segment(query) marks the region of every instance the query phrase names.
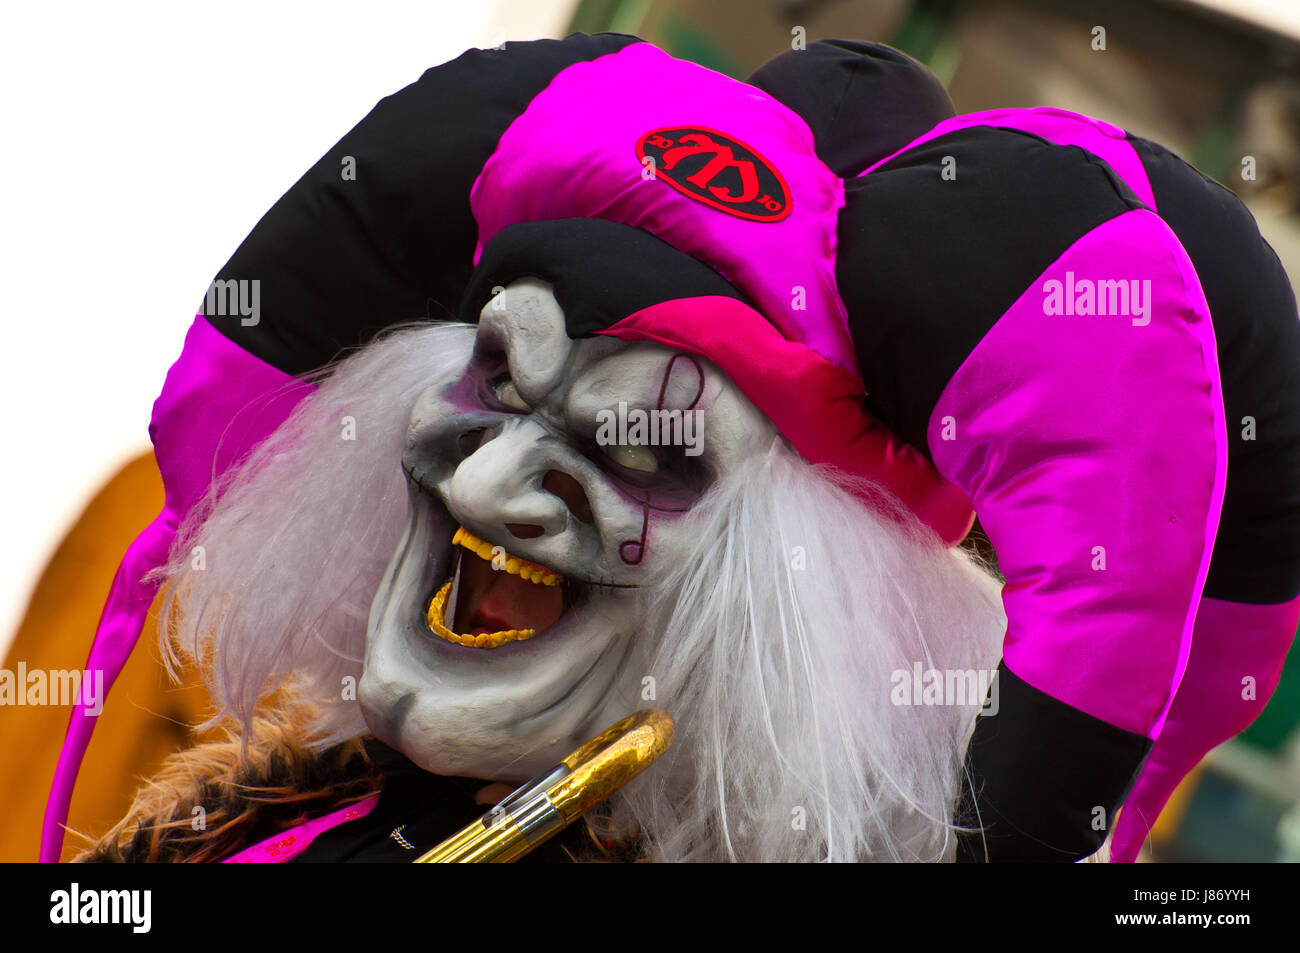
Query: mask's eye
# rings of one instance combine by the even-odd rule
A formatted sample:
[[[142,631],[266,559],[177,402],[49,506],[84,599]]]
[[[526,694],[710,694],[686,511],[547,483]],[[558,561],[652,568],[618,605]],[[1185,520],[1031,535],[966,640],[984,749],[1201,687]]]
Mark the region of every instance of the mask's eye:
[[[620,444],[609,446],[601,446],[602,451],[616,464],[626,469],[643,473],[656,473],[659,468],[659,461],[649,446]]]
[[[526,413],[531,411],[531,407],[521,398],[513,381],[506,377],[493,382],[492,387],[493,395],[500,404],[512,410]]]

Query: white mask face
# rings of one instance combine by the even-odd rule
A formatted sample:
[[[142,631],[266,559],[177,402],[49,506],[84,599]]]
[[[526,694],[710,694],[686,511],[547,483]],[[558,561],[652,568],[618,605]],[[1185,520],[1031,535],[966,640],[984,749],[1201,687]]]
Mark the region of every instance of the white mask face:
[[[372,605],[360,699],[370,730],[427,770],[448,775],[517,780],[547,769],[598,730],[635,708],[640,677],[622,665],[642,631],[637,592],[654,586],[690,538],[685,515],[714,481],[752,455],[764,453],[778,436],[772,424],[708,361],[649,343],[626,343],[604,337],[571,340],[549,284],[523,278],[499,293],[483,308],[473,357],[460,381],[422,393],[412,412],[402,464],[410,486],[410,522]]]

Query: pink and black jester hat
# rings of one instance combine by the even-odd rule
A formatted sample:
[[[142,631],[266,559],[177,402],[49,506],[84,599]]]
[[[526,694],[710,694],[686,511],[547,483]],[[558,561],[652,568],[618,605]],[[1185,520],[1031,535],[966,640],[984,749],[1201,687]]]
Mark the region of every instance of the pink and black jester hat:
[[[114,678],[131,650],[154,592],[140,577],[164,560],[180,519],[220,473],[281,422],[309,387],[294,382],[399,321],[456,317],[473,322],[495,287],[528,275],[551,282],[573,338],[596,334],[659,342],[715,361],[810,462],[835,464],[886,485],[949,545],[963,539],[976,512],[999,554],[1008,620],[997,716],[980,718],[967,755],[972,789],[962,817],[983,833],[961,838],[960,859],[1076,859],[1097,849],[1122,803],[1113,855],[1131,860],[1173,788],[1208,749],[1249,725],[1273,690],[1300,614],[1300,337],[1295,301],[1283,270],[1237,199],[1160,147],[1098,120],[1046,108],[955,116],[946,94],[926,69],[885,46],[832,40],[780,55],[743,84],[668,54],[630,35],[575,36],[468,52],[380,103],[273,207],[216,277],[260,282],[259,316],[198,315],[156,406],[151,433],[167,491],[166,509],[125,555],[87,664]],[[93,720],[75,710],[47,812],[42,859],[57,859],[68,801]],[[1253,439],[1238,438],[1248,416]]]

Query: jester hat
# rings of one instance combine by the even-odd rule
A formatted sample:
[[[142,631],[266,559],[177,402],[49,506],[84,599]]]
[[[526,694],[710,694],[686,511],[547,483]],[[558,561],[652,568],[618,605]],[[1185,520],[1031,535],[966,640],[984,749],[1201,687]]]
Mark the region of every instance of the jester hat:
[[[383,100],[275,204],[216,276],[155,405],[150,434],[167,495],[163,511],[125,553],[86,663],[111,685],[135,643],[156,589],[144,576],[165,562],[186,514],[312,390],[305,380],[398,322],[459,318],[472,323],[496,289],[528,275],[551,283],[571,335],[655,342],[714,361],[810,463],[830,464],[889,491],[950,546],[966,536],[978,504],[1008,575],[1007,685],[1030,715],[1002,746],[1038,753],[1051,780],[1024,790],[1073,825],[1077,802],[1116,804],[1160,731],[1184,668],[1224,490],[1223,403],[1206,304],[1185,251],[1154,213],[1157,153],[1144,153],[1116,127],[1050,109],[956,118],[946,92],[923,66],[884,46],[831,40],[783,53],[742,83],[669,55],[632,35],[580,35],[468,52]],[[1180,317],[1179,327],[1158,326],[1143,344],[1176,366],[1164,402],[1185,407],[1172,439],[1208,448],[1208,462],[1186,467],[1177,485],[1143,488],[1127,510],[1111,515],[1085,480],[1098,459],[1136,486],[1145,471],[1128,455],[1049,432],[1009,453],[999,440],[1035,431],[1042,419],[1083,420],[1028,385],[1014,393],[1016,351],[1106,378],[1098,335],[1067,341],[1057,356],[1014,332],[1026,287],[1077,253],[1081,269],[1104,259],[1155,277],[1155,307]],[[1080,528],[1059,501],[1079,492],[1096,527],[1168,507],[1183,515],[1148,534],[1117,528],[1144,559],[1164,559],[1187,586],[1186,598],[1165,598],[1137,575],[1122,576],[1125,606],[1072,567]],[[46,814],[41,859],[57,860],[73,784],[95,720],[83,708],[74,709]],[[1059,661],[1091,640],[1112,645],[1117,616],[1125,628],[1158,628],[1139,663],[1101,651],[1096,674],[1081,675]],[[936,194],[954,153],[982,186]],[[1084,464],[1023,489],[1046,457],[1060,451]],[[988,229],[988,241],[946,245],[944,231],[954,221]],[[1114,432],[1143,440],[1116,411],[1131,384],[1122,380],[1107,415]],[[1075,586],[1102,608],[1087,614],[1059,594]],[[1290,575],[1253,602],[1294,598]],[[946,440],[948,421],[972,428],[962,451]],[[1081,749],[1092,768],[1083,779],[1069,768]],[[992,786],[1010,817],[1016,796]],[[1150,619],[1129,610],[1151,595]],[[1110,252],[1089,253],[1094,235]]]

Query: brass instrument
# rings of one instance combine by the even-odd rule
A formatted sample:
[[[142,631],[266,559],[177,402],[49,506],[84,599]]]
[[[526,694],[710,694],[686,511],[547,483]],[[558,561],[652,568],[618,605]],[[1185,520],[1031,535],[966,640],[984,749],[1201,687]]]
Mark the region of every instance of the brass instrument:
[[[418,863],[462,863],[511,862],[531,851],[606,799],[652,763],[672,744],[675,728],[672,717],[660,709],[642,709],[625,718],[581,746],[550,771],[524,784],[481,818],[414,861]]]

